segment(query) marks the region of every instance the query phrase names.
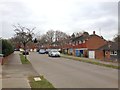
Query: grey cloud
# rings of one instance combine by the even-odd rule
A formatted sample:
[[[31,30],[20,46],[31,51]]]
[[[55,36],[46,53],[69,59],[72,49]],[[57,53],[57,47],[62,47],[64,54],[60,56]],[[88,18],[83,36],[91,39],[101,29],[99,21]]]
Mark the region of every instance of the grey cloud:
[[[101,2],[103,3],[94,2],[88,3],[90,2],[82,3],[84,2],[79,2],[79,0],[74,0],[75,3],[71,4],[73,5],[68,6],[64,7],[66,11],[65,13],[61,13],[62,18],[59,19],[59,16],[53,17],[51,18],[55,18],[58,20],[52,20],[49,15],[46,15],[47,10],[48,8],[44,11],[44,7],[43,10],[45,13],[40,15],[34,15],[34,12],[30,9],[32,8],[27,7],[26,3],[24,3],[21,1],[14,0],[11,2],[8,1],[0,3],[0,8],[2,4],[2,9],[0,9],[0,12],[2,12],[3,21],[8,22],[6,23],[8,24],[4,23],[4,27],[10,27],[10,29],[9,28],[4,28],[4,34],[9,29],[9,30],[13,29],[11,26],[12,24],[21,23],[24,27],[24,25],[32,27],[36,26],[38,30],[37,33],[39,30],[42,34],[43,33],[48,30],[47,29],[51,28],[51,29],[56,25],[58,25],[58,29],[69,33],[85,30],[89,32],[91,32],[94,30],[91,28],[100,28],[105,31],[104,33],[108,32],[110,29],[112,33],[111,32],[110,36],[105,34],[104,36],[107,38],[111,37],[115,34],[113,30],[115,30],[117,29],[116,24],[117,26],[117,21],[116,21],[118,13],[117,10],[117,2]],[[99,21],[100,18],[106,18],[106,20],[104,21]],[[5,34],[4,37],[6,37],[9,35]],[[8,36],[12,35],[13,32],[10,32],[12,33]],[[53,13],[50,13],[51,17]],[[38,10],[38,12],[42,12],[40,11]],[[57,15],[56,12],[55,15]],[[50,22],[49,20],[50,18]],[[91,22],[92,20],[92,24]],[[68,3],[69,5],[69,2]],[[39,17],[36,17],[37,16]],[[81,26],[82,25],[84,26]],[[89,29],[90,28],[92,29]]]
[[[93,24],[97,27],[102,28],[109,30],[112,29],[116,29],[117,31],[117,24],[118,24],[116,20],[115,21],[113,17],[113,19],[111,18],[112,19],[108,19],[105,21],[100,22],[96,22]]]
[[[103,32],[108,33],[109,31],[113,32],[111,34],[103,35],[107,38],[111,37],[116,33],[117,35],[118,25],[117,27],[118,21],[117,22],[118,16],[118,3],[116,2],[104,2],[98,3],[94,2],[96,3],[92,2],[94,3],[82,3],[82,6],[80,3],[76,5],[78,6],[75,7],[76,10],[72,12],[75,12],[71,14],[72,19],[71,22],[72,23],[71,26],[73,24],[75,27],[73,27],[74,29],[76,26],[80,26],[77,28],[77,31],[80,31],[81,25],[80,27],[81,23],[85,21],[86,21],[85,26],[87,26],[82,29],[86,29],[88,32],[92,32],[93,31],[86,28],[101,28]],[[105,18],[105,20],[101,21],[98,19],[102,19],[100,18]],[[94,22],[93,25],[90,21]],[[76,25],[77,24],[79,25]]]
[[[85,2],[87,3],[82,3],[80,4],[80,3],[76,6],[76,10],[75,11],[77,12],[72,11],[74,12],[73,15],[75,18],[79,18],[88,19],[96,19],[102,17],[112,16],[116,16],[117,18],[118,13],[117,15],[118,10],[117,12],[118,5],[117,7],[118,3],[116,2],[103,2],[105,3],[101,2],[99,3],[95,2],[91,3],[87,2],[89,3]],[[76,20],[78,19],[74,19]],[[82,7],[81,5],[82,4]]]
[[[24,18],[24,19],[29,17],[31,13],[24,4],[24,3],[19,2],[15,1],[17,2],[1,2],[0,4],[2,5],[2,9],[0,9],[1,15],[2,13],[2,18],[4,18],[4,20],[8,20],[9,23],[9,18],[13,20],[15,20],[19,19]]]

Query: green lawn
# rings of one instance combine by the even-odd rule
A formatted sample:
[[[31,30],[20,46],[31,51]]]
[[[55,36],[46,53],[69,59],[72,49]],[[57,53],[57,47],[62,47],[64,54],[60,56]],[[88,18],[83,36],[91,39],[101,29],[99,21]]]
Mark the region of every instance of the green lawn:
[[[31,63],[27,60],[29,59],[25,59],[25,56],[22,54],[18,54],[20,55],[20,57],[22,64],[29,64]]]
[[[37,88],[48,88],[52,90],[56,90],[53,85],[42,76],[36,76],[41,78],[41,81],[35,81],[34,79],[35,75],[34,77],[32,76],[27,79],[29,79],[29,83],[31,87],[31,90],[37,90],[35,89],[40,90]]]
[[[120,69],[120,66],[116,66],[111,64],[105,64],[100,62],[94,61],[90,59],[87,59],[87,57],[84,61],[82,58],[68,55],[61,54],[62,57],[65,58],[71,59],[83,62],[92,64],[97,65],[103,66],[116,69]]]

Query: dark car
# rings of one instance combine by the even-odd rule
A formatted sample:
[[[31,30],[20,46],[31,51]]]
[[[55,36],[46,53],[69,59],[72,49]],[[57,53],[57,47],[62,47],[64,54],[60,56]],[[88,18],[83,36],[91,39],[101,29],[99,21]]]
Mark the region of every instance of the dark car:
[[[39,52],[39,49],[37,49],[37,52]]]
[[[25,53],[25,51],[23,51],[23,55],[29,55],[29,51],[27,49]]]
[[[46,49],[46,54],[48,54],[50,50],[48,49]]]

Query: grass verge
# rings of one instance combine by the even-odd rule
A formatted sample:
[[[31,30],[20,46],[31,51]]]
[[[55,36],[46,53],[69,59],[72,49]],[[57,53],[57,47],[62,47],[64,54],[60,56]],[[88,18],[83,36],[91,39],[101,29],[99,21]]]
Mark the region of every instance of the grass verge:
[[[24,58],[26,57],[22,54],[18,54],[20,55],[20,57],[22,64],[30,64],[29,60]]]
[[[41,80],[39,81],[35,81],[34,79],[35,75],[34,77],[32,76],[27,79],[29,79],[29,83],[31,87],[31,90],[38,90],[40,88],[50,88],[47,90],[51,89],[52,90],[57,90],[53,85],[42,76],[36,76],[41,78]]]
[[[117,66],[115,65],[102,63],[88,59],[86,59],[84,60],[79,57],[71,56],[62,54],[61,57],[69,59],[71,59],[83,62],[92,64],[102,66],[111,68],[116,69],[120,69],[120,66]]]

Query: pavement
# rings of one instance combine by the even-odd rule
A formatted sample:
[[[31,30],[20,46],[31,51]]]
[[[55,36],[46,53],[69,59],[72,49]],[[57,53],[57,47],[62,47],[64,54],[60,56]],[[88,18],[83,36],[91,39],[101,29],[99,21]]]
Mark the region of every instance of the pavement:
[[[6,63],[2,66],[2,88],[7,88],[11,89],[12,88],[16,88],[20,90],[22,88],[28,89],[27,88],[29,89],[27,90],[32,90],[29,88],[31,88],[28,81],[28,77],[31,76],[37,76],[38,74],[33,68],[31,64],[28,64],[24,65],[26,64],[21,64],[20,58],[19,56],[19,52],[14,52],[14,53],[6,58],[7,59]]]
[[[48,55],[44,54],[39,54],[34,52],[32,53],[31,51],[31,53],[28,58],[29,58],[30,61],[35,70],[40,74],[45,76],[45,78],[49,81],[57,88],[118,88],[118,71],[119,70],[106,67],[95,65],[87,63],[77,61],[60,57],[61,58],[56,58],[48,57]]]

